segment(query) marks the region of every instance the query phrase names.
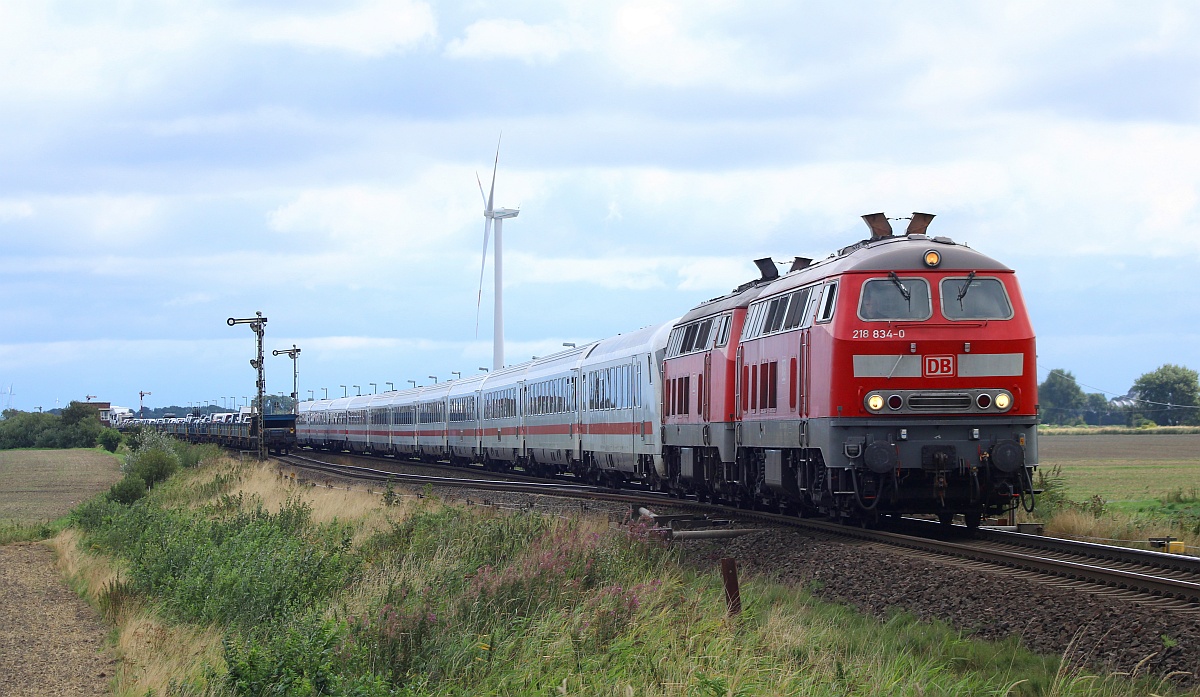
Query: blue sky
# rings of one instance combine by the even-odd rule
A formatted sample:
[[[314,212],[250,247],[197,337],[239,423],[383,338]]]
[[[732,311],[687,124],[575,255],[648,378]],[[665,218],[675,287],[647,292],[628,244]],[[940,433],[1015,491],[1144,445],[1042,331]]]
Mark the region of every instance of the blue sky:
[[[1039,379],[1051,368],[1070,369],[1088,389],[1123,394],[1138,376],[1168,362],[1200,368],[1200,305],[1190,292],[1200,257],[1200,10],[1192,2],[503,2],[428,3],[415,0],[344,2],[9,2],[0,0],[0,385],[17,409],[51,408],[88,395],[135,407],[142,389],[150,406],[241,399],[253,390],[253,333],[224,321],[261,311],[268,317],[266,349],[300,346],[300,394],[379,389],[491,365],[490,279],[477,336],[476,309],[483,222],[476,173],[487,183],[498,136],[503,134],[495,202],[522,212],[505,226],[506,332],[509,362],[668,319],[756,275],[755,257],[821,256],[865,236],[862,213],[937,213],[931,231],[967,243],[1017,269],[1039,338]],[[267,357],[269,391],[291,391],[291,361]]]

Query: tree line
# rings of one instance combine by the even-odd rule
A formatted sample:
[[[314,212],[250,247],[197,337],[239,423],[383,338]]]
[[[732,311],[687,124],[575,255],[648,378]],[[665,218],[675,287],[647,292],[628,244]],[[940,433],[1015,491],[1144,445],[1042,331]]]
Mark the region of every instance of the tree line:
[[[1151,372],[1145,373],[1136,380],[1127,395],[1110,400],[1103,393],[1085,393],[1071,372],[1064,369],[1053,369],[1039,388],[1040,421],[1047,424],[1064,425],[1121,425],[1135,427],[1146,425],[1200,425],[1200,373],[1182,366],[1166,364]]]
[[[96,405],[73,400],[67,407],[46,412],[26,412],[15,409],[7,409],[0,412],[0,450],[22,448],[56,449],[104,447],[114,453],[121,441],[121,435],[117,430],[106,427],[100,420]],[[162,418],[169,414],[182,417],[188,414],[199,415],[231,411],[212,405],[201,407],[171,406],[145,410],[146,418]],[[291,413],[294,403],[289,395],[264,395],[265,414]],[[256,397],[251,403],[257,409],[258,402]]]
[[[25,412],[14,409],[4,410],[0,415],[0,449],[27,448],[90,448],[100,444],[111,452],[115,451],[122,437],[115,429],[107,428],[101,422],[95,405],[74,401],[58,413]]]

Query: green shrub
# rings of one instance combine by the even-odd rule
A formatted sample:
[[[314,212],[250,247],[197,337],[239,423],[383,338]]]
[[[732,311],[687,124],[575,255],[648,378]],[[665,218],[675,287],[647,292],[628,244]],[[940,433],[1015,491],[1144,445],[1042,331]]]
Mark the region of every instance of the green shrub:
[[[117,511],[88,512],[93,522],[100,523],[89,532],[89,542],[128,560],[127,577],[134,591],[159,597],[169,614],[184,621],[219,622],[244,628],[273,622],[298,609],[308,607],[345,585],[357,568],[357,558],[349,553],[350,531],[339,525],[317,526],[310,522],[308,506],[292,499],[276,514],[271,514],[257,501],[213,520],[196,510],[162,510],[150,501]],[[229,501],[241,503],[239,498],[226,497]]]
[[[172,446],[182,468],[189,469],[194,468],[203,462],[212,460],[222,456],[223,452],[219,446],[213,443],[195,444],[174,440]]]
[[[1036,496],[1034,513],[1043,520],[1049,519],[1054,513],[1070,506],[1071,502],[1066,493],[1066,480],[1059,465],[1055,465],[1049,469],[1039,468],[1034,479],[1034,489],[1041,491]]]
[[[111,499],[108,494],[102,494],[82,503],[74,508],[69,515],[69,519],[72,525],[78,527],[86,533],[94,532],[111,523],[112,519],[121,513],[121,505]]]
[[[115,452],[121,443],[122,437],[118,430],[110,428],[106,428],[100,432],[97,440],[99,445],[109,452]]]
[[[147,482],[139,475],[131,473],[126,475],[123,479],[112,486],[108,494],[110,500],[123,505],[130,505],[147,494]]]
[[[180,467],[178,458],[173,451],[166,451],[155,448],[134,452],[129,458],[127,466],[128,474],[141,478],[148,486],[152,486],[166,479],[177,471]]]

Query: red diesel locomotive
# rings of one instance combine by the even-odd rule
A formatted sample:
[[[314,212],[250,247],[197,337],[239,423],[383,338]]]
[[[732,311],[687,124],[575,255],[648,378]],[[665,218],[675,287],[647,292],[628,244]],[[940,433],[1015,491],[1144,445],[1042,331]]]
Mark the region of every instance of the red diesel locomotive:
[[[677,492],[806,514],[819,513],[872,524],[885,514],[931,513],[948,522],[960,513],[969,526],[977,526],[982,516],[1010,511],[1032,492],[1031,474],[1037,463],[1036,432],[1037,413],[1035,339],[1013,270],[951,239],[925,235],[933,215],[914,213],[905,235],[895,235],[883,213],[864,216],[873,236],[818,263],[800,257],[782,278],[769,260],[760,260],[761,278],[684,314],[671,333],[663,366],[663,465],[666,486]]]

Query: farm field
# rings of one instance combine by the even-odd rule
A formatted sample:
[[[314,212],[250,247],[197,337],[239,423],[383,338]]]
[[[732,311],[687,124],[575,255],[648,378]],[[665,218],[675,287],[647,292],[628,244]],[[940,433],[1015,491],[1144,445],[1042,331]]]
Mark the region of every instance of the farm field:
[[[1058,466],[1065,481],[1068,496],[1076,501],[1098,495],[1111,502],[1132,502],[1158,500],[1178,491],[1193,498],[1200,487],[1200,434],[1107,435],[1052,435],[1039,438],[1039,459],[1042,471]]]
[[[75,505],[107,489],[120,479],[120,462],[116,456],[99,449],[77,449],[73,450],[0,450],[0,522],[26,524],[55,520],[67,514]]]

